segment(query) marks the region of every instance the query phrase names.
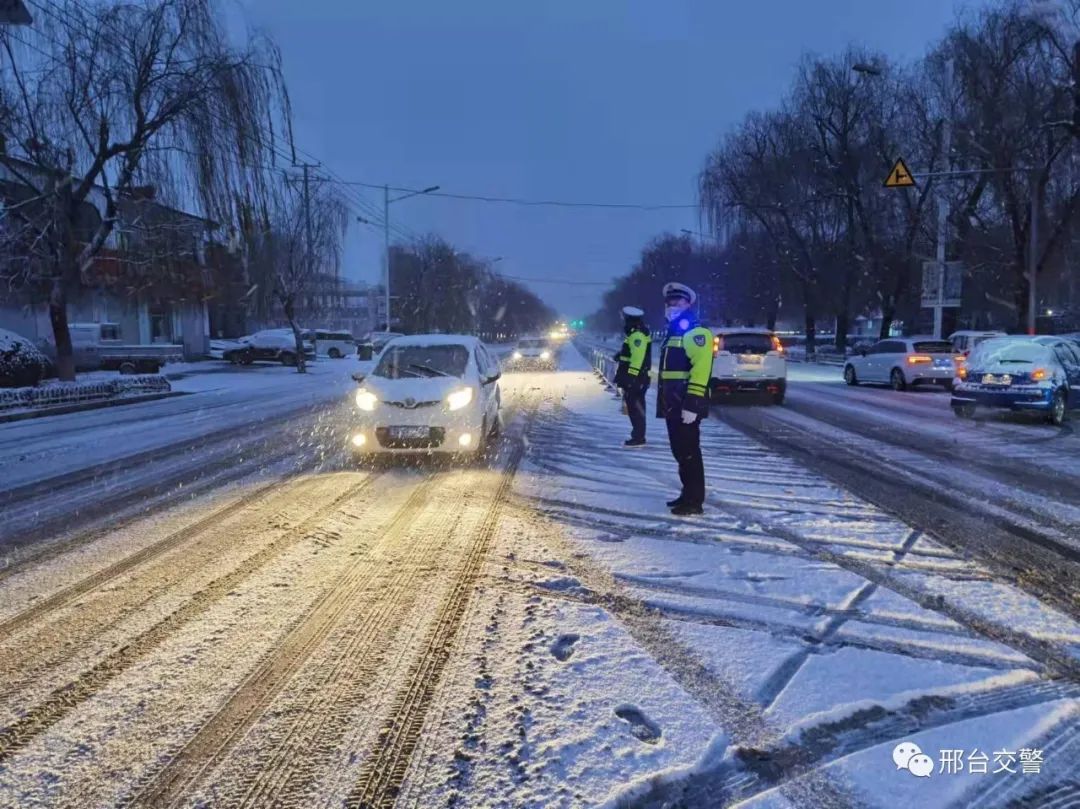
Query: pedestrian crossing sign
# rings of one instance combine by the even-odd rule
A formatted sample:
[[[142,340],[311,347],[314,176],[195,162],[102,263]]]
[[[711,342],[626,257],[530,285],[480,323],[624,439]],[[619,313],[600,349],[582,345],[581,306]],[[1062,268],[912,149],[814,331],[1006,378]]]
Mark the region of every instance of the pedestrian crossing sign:
[[[884,182],[884,186],[888,188],[903,187],[914,187],[916,183],[910,171],[902,158],[898,158],[892,169]]]

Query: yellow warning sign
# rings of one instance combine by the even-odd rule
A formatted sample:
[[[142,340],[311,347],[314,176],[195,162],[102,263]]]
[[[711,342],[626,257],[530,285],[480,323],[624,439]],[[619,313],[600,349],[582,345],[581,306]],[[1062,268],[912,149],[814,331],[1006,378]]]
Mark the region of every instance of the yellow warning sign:
[[[904,187],[911,187],[917,185],[911,173],[902,158],[899,158],[888,175],[884,182],[884,186],[889,188]]]

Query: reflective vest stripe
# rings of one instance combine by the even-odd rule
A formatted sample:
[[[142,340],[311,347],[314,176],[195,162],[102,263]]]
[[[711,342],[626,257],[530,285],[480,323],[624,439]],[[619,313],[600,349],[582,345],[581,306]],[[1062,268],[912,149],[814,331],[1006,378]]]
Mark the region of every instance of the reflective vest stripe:
[[[690,371],[673,371],[665,370],[660,372],[660,378],[663,380],[688,380],[690,377]]]

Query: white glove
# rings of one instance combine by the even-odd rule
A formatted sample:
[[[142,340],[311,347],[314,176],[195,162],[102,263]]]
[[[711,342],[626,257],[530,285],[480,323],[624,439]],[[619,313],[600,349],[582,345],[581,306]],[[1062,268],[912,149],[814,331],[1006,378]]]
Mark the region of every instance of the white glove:
[[[684,408],[681,412],[681,417],[682,421],[685,425],[689,425],[694,423],[698,418],[697,414]]]

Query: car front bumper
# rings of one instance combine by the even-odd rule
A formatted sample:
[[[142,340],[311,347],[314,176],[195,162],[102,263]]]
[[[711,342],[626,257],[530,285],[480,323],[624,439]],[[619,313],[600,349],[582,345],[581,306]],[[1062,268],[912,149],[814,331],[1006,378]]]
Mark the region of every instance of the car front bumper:
[[[463,413],[445,410],[442,404],[427,407],[405,408],[381,403],[374,412],[361,414],[349,436],[350,446],[355,453],[410,454],[460,453],[476,452],[481,444],[482,418],[474,407],[463,408]],[[464,442],[464,436],[468,436],[468,441]]]
[[[1052,407],[1053,389],[1031,386],[1002,389],[1002,386],[990,386],[963,384],[956,387],[951,398],[952,407],[973,406],[999,409],[1047,411]]]

